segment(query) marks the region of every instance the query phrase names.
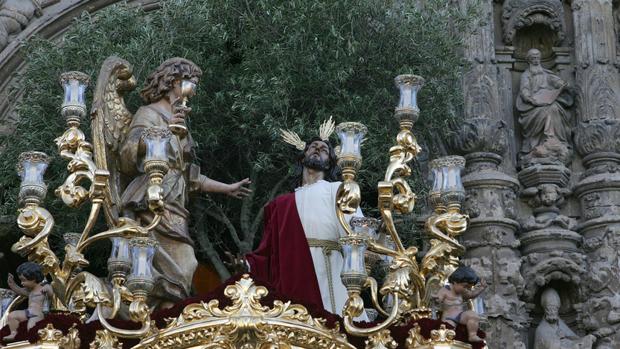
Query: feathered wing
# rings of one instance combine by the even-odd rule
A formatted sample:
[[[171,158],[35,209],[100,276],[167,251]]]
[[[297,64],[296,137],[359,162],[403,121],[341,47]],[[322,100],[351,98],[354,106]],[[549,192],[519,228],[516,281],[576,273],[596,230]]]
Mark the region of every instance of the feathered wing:
[[[134,89],[137,84],[132,72],[132,67],[126,60],[112,55],[106,59],[101,68],[94,93],[91,115],[92,119],[92,131],[95,161],[98,168],[106,170],[110,173],[109,181],[106,187],[106,196],[104,207],[107,223],[111,226],[117,226],[120,209],[120,197],[123,187],[123,183],[119,169],[119,149],[124,139],[132,119],[132,114],[125,105],[124,94]]]

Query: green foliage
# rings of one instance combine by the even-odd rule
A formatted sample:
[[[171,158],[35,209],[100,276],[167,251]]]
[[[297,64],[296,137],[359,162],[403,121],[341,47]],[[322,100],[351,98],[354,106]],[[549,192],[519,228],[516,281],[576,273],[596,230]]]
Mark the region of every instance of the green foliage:
[[[376,200],[376,183],[382,176],[388,161],[387,151],[394,142],[398,127],[392,116],[398,98],[393,79],[397,74],[414,73],[427,78],[420,96],[421,116],[414,131],[420,138],[435,141],[422,143],[433,149],[442,149],[440,140],[460,109],[459,80],[464,65],[460,53],[461,43],[457,36],[468,28],[473,14],[462,12],[444,0],[428,0],[416,5],[413,1],[359,0],[266,0],[244,1],[214,0],[171,0],[162,2],[162,8],[150,13],[125,5],[111,6],[93,16],[83,14],[57,43],[36,39],[27,44],[27,67],[20,84],[25,90],[19,109],[20,121],[14,134],[2,139],[3,156],[0,160],[0,184],[6,188],[0,214],[14,213],[17,208],[15,200],[19,183],[14,171],[17,155],[22,151],[36,149],[55,156],[46,176],[51,189],[56,188],[66,177],[66,162],[58,157],[53,141],[65,128],[59,109],[62,95],[57,76],[67,70],[81,70],[95,79],[103,59],[115,53],[134,64],[134,73],[140,82],[165,59],[176,56],[185,57],[197,63],[204,71],[197,95],[189,102],[193,109],[190,124],[192,134],[199,146],[197,154],[204,173],[220,181],[231,182],[249,176],[253,181],[254,196],[241,202],[216,196],[199,199],[192,210],[196,223],[196,235],[202,254],[225,274],[215,252],[249,250],[260,236],[261,207],[275,195],[288,189],[283,180],[289,171],[293,150],[278,139],[279,128],[290,128],[304,137],[316,135],[320,123],[332,114],[337,122],[358,121],[367,125],[370,131],[363,150],[364,164],[359,176],[365,200],[371,204]],[[57,217],[56,234],[78,230],[85,220],[84,213],[63,207],[50,191],[45,206]],[[126,98],[132,111],[141,104],[136,92]],[[422,182],[412,183],[418,191]]]

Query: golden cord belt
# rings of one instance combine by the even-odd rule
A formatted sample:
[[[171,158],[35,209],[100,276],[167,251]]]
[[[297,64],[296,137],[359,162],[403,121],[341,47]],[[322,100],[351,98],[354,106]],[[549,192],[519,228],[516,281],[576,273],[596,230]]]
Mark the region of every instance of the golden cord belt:
[[[326,269],[329,287],[329,294],[331,302],[332,313],[336,314],[335,303],[335,298],[334,294],[332,272],[329,257],[333,251],[337,251],[342,254],[342,249],[340,244],[336,241],[330,240],[315,239],[309,238],[307,239],[309,247],[317,247],[321,248],[324,259],[325,267]]]

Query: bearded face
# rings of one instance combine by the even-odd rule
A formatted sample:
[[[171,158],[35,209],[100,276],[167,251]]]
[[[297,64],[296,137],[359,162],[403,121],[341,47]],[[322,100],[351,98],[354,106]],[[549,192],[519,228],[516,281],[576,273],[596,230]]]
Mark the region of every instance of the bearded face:
[[[330,169],[329,156],[329,146],[324,142],[316,140],[312,142],[308,147],[304,155],[304,158],[301,165],[310,169],[321,171],[327,171]]]

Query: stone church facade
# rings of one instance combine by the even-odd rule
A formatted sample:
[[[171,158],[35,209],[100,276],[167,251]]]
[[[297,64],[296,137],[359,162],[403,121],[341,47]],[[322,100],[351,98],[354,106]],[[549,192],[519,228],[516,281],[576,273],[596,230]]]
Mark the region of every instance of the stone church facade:
[[[465,207],[472,224],[461,240],[467,248],[464,262],[474,268],[491,285],[484,295],[485,317],[483,326],[490,336],[489,348],[523,349],[535,347],[536,329],[548,326],[544,306],[559,305],[560,332],[571,332],[564,343],[574,343],[586,339],[596,343],[592,347],[610,349],[620,347],[620,0],[481,0],[482,17],[474,32],[466,38],[465,55],[472,67],[463,80],[466,120],[450,142],[453,152],[466,156],[467,164],[463,179],[468,194]],[[95,12],[118,1],[111,0],[5,0],[0,2],[0,132],[10,132],[15,119],[14,107],[21,94],[15,87],[17,76],[26,63],[20,53],[20,42],[35,34],[52,39],[60,37],[73,18],[84,11]],[[156,0],[128,1],[149,10],[159,7]],[[477,0],[452,0],[457,7]],[[540,65],[536,64],[534,48],[538,50]]]

